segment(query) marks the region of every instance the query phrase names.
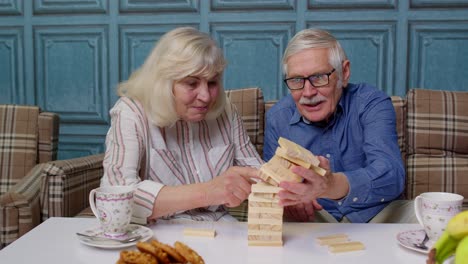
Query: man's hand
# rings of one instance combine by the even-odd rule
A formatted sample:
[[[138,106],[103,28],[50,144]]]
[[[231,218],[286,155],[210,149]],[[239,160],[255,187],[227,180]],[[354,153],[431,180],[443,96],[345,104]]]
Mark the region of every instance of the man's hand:
[[[246,199],[247,199],[251,191],[252,178],[260,179],[258,176],[258,169],[247,167],[239,167],[235,166],[230,168],[209,182],[208,183],[208,187],[206,191],[206,198],[209,204],[224,204],[229,207],[234,207],[239,205]]]
[[[327,195],[334,192],[334,180],[335,176],[331,172],[328,159],[327,159],[319,155],[320,167],[326,170],[326,174],[322,176],[313,171],[299,166],[293,166],[292,171],[305,179],[302,183],[286,182],[280,182],[279,186],[285,189],[278,193],[280,200],[280,204],[284,206],[290,206],[300,204],[307,204],[315,202],[316,204],[316,199],[320,197],[325,197],[334,199],[336,198]]]
[[[286,221],[296,222],[313,222],[315,219],[315,211],[317,210],[321,210],[323,209],[321,205],[315,200],[313,200],[312,203],[305,203],[288,206],[284,207],[284,212]]]

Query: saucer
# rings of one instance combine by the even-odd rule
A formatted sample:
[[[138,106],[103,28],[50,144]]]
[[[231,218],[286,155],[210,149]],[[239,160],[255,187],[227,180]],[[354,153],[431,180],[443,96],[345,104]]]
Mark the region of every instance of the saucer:
[[[397,239],[400,245],[411,250],[427,254],[435,242],[436,241],[429,240],[425,245],[429,248],[426,250],[422,249],[414,246],[415,243],[421,243],[425,236],[425,232],[422,228],[421,230],[412,230],[401,232],[397,234]]]
[[[85,245],[102,248],[108,248],[110,249],[127,247],[135,245],[139,241],[145,241],[149,239],[153,236],[153,231],[147,227],[139,225],[130,224],[127,231],[125,235],[120,238],[125,239],[132,236],[142,235],[140,240],[127,243],[121,243],[117,241],[107,240],[92,240],[85,237],[77,236],[78,240]],[[85,230],[81,233],[92,236],[100,237],[105,238],[103,230],[99,227],[94,227]]]

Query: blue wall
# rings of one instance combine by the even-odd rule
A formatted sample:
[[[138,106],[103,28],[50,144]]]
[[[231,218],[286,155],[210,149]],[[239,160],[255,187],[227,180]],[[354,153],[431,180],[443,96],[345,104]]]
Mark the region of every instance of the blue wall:
[[[61,118],[59,153],[61,159],[103,152],[105,135],[109,126],[108,111],[116,100],[115,89],[117,83],[127,78],[132,71],[140,65],[159,37],[170,29],[181,26],[192,26],[211,34],[223,49],[229,63],[224,80],[225,88],[230,89],[256,85],[263,89],[266,100],[277,100],[288,92],[283,85],[280,60],[287,42],[297,31],[310,27],[318,27],[329,30],[338,37],[350,58],[352,66],[352,82],[366,81],[374,84],[390,95],[404,95],[409,88],[468,90],[468,0],[244,0],[0,0],[0,103],[35,104],[45,110],[59,113]]]

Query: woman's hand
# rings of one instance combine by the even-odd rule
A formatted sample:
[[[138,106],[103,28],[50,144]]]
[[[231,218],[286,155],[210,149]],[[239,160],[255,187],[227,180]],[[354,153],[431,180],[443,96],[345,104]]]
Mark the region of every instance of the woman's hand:
[[[254,183],[251,178],[255,178],[259,179],[257,169],[249,167],[241,167],[233,166],[209,182],[206,191],[206,198],[209,204],[216,205],[223,204],[229,207],[234,207],[240,205],[248,197],[251,192],[251,184]]]

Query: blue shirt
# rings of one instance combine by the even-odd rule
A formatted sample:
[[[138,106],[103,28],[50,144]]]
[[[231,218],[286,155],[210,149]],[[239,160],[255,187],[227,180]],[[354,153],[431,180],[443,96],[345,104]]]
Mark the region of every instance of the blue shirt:
[[[320,122],[305,122],[298,111],[291,95],[285,96],[267,112],[266,117],[265,142],[263,152],[265,161],[270,160],[278,146],[278,138],[283,137],[293,141],[310,150],[313,154],[323,156],[329,159],[332,172],[342,172],[348,179],[350,188],[348,194],[340,200],[318,199],[320,204],[339,221],[344,215],[352,222],[367,222],[379,212],[390,202],[399,197],[405,186],[405,172],[397,140],[395,111],[390,98],[383,92],[367,84],[349,84],[343,91],[335,113],[328,123]]]

